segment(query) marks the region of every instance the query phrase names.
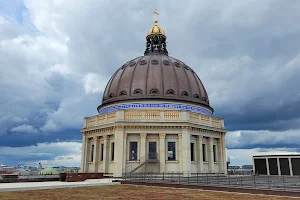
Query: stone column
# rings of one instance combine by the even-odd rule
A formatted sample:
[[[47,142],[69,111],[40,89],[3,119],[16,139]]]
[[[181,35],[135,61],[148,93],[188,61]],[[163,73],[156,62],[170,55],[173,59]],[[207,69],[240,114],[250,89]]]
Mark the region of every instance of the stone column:
[[[293,176],[293,172],[292,165],[291,158],[288,158],[289,162],[289,163],[290,176]]]
[[[94,172],[98,172],[99,152],[99,141],[97,136],[95,136],[93,137],[94,145],[94,154],[93,152],[94,159],[93,157],[94,165]]]
[[[213,151],[213,139],[215,138],[210,137],[208,140],[208,162],[209,172],[212,173],[214,172],[214,166]]]
[[[280,161],[278,157],[277,159],[277,165],[278,171],[278,175],[281,176],[281,174]]]
[[[86,149],[87,143],[87,138],[85,134],[83,132],[82,134],[82,138],[83,136],[82,141],[82,150],[81,161],[81,165],[80,172],[84,173],[85,171],[86,165],[87,165],[86,161],[86,157],[85,159],[87,153]]]
[[[159,146],[160,144],[159,152],[159,156],[160,168],[160,172],[165,172],[166,170],[165,171],[166,155],[166,149],[165,151],[166,147],[165,140],[166,134],[164,133],[160,133],[159,135],[160,139]]]
[[[114,144],[115,142],[114,153],[115,151],[114,158],[114,176],[117,177],[122,177],[123,167],[123,155],[124,154],[120,153],[124,151],[124,137],[123,132],[124,134],[124,130],[123,126],[117,126],[115,129],[114,133],[115,139]]]
[[[197,139],[197,150],[198,148],[197,153],[197,172],[199,173],[203,172],[203,151],[202,147],[203,141],[203,136],[198,136]]]
[[[103,155],[103,167],[104,173],[108,173],[109,161],[109,146],[108,141],[109,143],[109,137],[108,135],[104,135],[103,137],[104,141],[103,142],[104,146]]]
[[[270,175],[269,165],[268,158],[266,158],[266,165],[267,171],[267,175]]]
[[[127,133],[124,133],[123,149],[123,169],[126,169],[127,165],[128,154],[127,153]]]
[[[177,149],[178,147],[178,151],[175,153],[178,153],[176,156],[179,163],[179,171],[182,172],[183,170],[183,161],[182,154],[183,156],[182,151],[182,133],[181,133],[179,134],[178,135],[178,143],[176,147]]]
[[[222,138],[219,138],[217,141],[217,155],[218,169],[219,167],[218,171],[219,173],[224,171],[223,168],[224,167],[223,160],[223,151]]]
[[[222,133],[221,141],[222,147],[222,157],[223,167],[223,171],[226,175],[227,173],[227,157],[226,150],[225,137],[225,133]]]
[[[191,172],[191,161],[190,138],[191,137],[190,135],[189,128],[187,127],[182,127],[182,150],[183,168],[183,172],[185,177],[190,176]]]
[[[147,133],[142,133],[140,134],[141,140],[141,147],[140,154],[138,159],[144,156],[145,156],[143,160],[140,161],[143,162],[147,160],[148,158],[148,156],[146,154],[146,141]],[[141,162],[140,164],[142,164]]]

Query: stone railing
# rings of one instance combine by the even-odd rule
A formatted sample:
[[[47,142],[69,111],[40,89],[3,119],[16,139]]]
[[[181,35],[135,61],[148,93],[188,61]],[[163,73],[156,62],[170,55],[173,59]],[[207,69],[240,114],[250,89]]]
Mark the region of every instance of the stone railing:
[[[136,122],[176,122],[188,122],[196,124],[218,128],[224,129],[224,119],[220,118],[216,118],[212,116],[205,115],[193,112],[188,111],[170,110],[118,110],[118,111],[105,114],[101,115],[92,116],[92,117],[85,118],[84,128],[89,128],[101,125],[118,121],[119,122],[133,121]]]

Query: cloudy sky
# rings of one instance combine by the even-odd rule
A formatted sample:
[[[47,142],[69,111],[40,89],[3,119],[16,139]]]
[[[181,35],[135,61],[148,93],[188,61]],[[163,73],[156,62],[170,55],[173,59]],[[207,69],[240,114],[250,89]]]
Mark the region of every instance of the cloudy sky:
[[[91,0],[72,1],[66,0],[0,0],[0,163],[10,165],[24,163],[35,164],[39,162],[49,165],[67,165],[79,166],[81,149],[81,134],[79,130],[83,124],[83,117],[97,114],[96,108],[101,102],[103,91],[107,82],[114,71],[128,61],[143,54],[145,46],[145,36],[148,30],[153,24],[153,10],[159,9],[159,23],[168,36],[168,50],[170,56],[180,59],[196,71],[207,89],[211,105],[215,110],[214,116],[225,118],[225,126],[228,131],[226,142],[232,165],[251,164],[251,157],[256,154],[300,152],[300,36],[299,13],[300,1],[292,0],[287,1],[277,0],[196,0],[192,1],[150,0],[113,0],[109,1]]]

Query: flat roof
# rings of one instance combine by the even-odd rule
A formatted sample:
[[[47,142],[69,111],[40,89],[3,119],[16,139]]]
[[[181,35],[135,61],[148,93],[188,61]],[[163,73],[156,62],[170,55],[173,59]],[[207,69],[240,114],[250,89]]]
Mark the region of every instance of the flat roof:
[[[280,154],[282,155],[278,154],[280,155],[276,154],[274,155],[257,155],[253,156],[253,158],[264,157],[293,157],[300,156],[300,154]]]

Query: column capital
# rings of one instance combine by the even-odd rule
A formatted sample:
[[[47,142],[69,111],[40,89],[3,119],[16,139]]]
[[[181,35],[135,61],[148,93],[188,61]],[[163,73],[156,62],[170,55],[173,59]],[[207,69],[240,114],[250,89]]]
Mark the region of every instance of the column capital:
[[[198,139],[203,139],[203,136],[202,135],[198,135]]]
[[[93,138],[94,142],[98,141],[98,136],[93,136]]]
[[[140,137],[142,138],[146,138],[147,134],[148,133],[140,133]]]
[[[166,135],[165,133],[160,133],[159,135],[160,139],[165,139]]]
[[[122,131],[124,128],[124,126],[116,126],[113,128],[117,131]]]
[[[182,133],[179,133],[178,136],[178,138],[182,139]]]
[[[103,135],[103,139],[106,140],[108,140],[109,136],[107,135]]]
[[[182,126],[182,131],[189,131],[190,129],[190,127],[186,126]]]
[[[124,133],[124,138],[127,138],[128,134],[126,133]]]

